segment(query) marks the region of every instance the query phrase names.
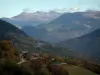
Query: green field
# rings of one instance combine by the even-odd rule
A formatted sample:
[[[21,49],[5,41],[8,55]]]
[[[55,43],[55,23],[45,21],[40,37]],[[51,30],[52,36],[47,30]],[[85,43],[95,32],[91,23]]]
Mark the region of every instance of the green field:
[[[99,75],[97,74],[96,74],[86,69],[75,66],[70,65],[66,65],[68,66],[65,66],[69,73],[69,75]]]

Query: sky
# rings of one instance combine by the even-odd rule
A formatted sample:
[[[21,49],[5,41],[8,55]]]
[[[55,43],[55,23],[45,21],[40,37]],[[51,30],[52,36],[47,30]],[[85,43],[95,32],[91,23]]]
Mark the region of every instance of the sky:
[[[18,14],[19,14],[24,11],[45,11],[49,10],[62,11],[62,12],[65,11],[69,11],[74,10],[78,11],[93,10],[100,10],[100,0],[0,0],[0,11],[1,9],[0,13],[0,17],[12,17]]]

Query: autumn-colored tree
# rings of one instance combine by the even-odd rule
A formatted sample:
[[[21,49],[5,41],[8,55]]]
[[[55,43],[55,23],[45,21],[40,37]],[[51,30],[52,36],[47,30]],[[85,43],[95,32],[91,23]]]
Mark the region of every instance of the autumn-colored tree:
[[[9,41],[5,40],[4,40],[0,42],[0,48],[5,51],[11,50],[10,49],[11,47]]]
[[[44,56],[43,59],[46,65],[47,64],[52,61],[50,60],[53,59],[49,56]]]
[[[58,56],[57,57],[56,55],[55,60],[59,62],[64,62],[64,59],[62,57]]]
[[[5,40],[4,40],[0,42],[0,57],[10,59],[15,59],[16,57],[15,53],[16,55],[15,50],[14,48],[10,42],[11,41]]]

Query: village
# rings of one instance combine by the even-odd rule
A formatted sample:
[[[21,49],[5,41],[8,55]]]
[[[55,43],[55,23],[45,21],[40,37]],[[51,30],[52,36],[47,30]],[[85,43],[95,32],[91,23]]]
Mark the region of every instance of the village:
[[[59,65],[66,64],[68,63],[64,62],[63,58],[59,57],[53,57],[51,56],[47,53],[39,53],[35,52],[37,53],[34,52],[30,53],[27,51],[22,51],[20,54],[20,62],[16,63],[19,64],[21,64],[28,61],[29,60],[39,60],[37,59],[44,61],[48,61],[46,62],[52,61],[54,63],[52,64]],[[44,65],[45,65],[45,64],[44,63]]]

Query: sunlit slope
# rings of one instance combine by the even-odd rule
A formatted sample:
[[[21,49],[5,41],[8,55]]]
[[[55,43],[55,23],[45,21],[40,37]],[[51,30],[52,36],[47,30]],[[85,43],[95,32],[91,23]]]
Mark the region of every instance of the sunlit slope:
[[[98,75],[88,70],[77,66],[68,65],[64,67],[68,70],[69,74],[70,75]]]

